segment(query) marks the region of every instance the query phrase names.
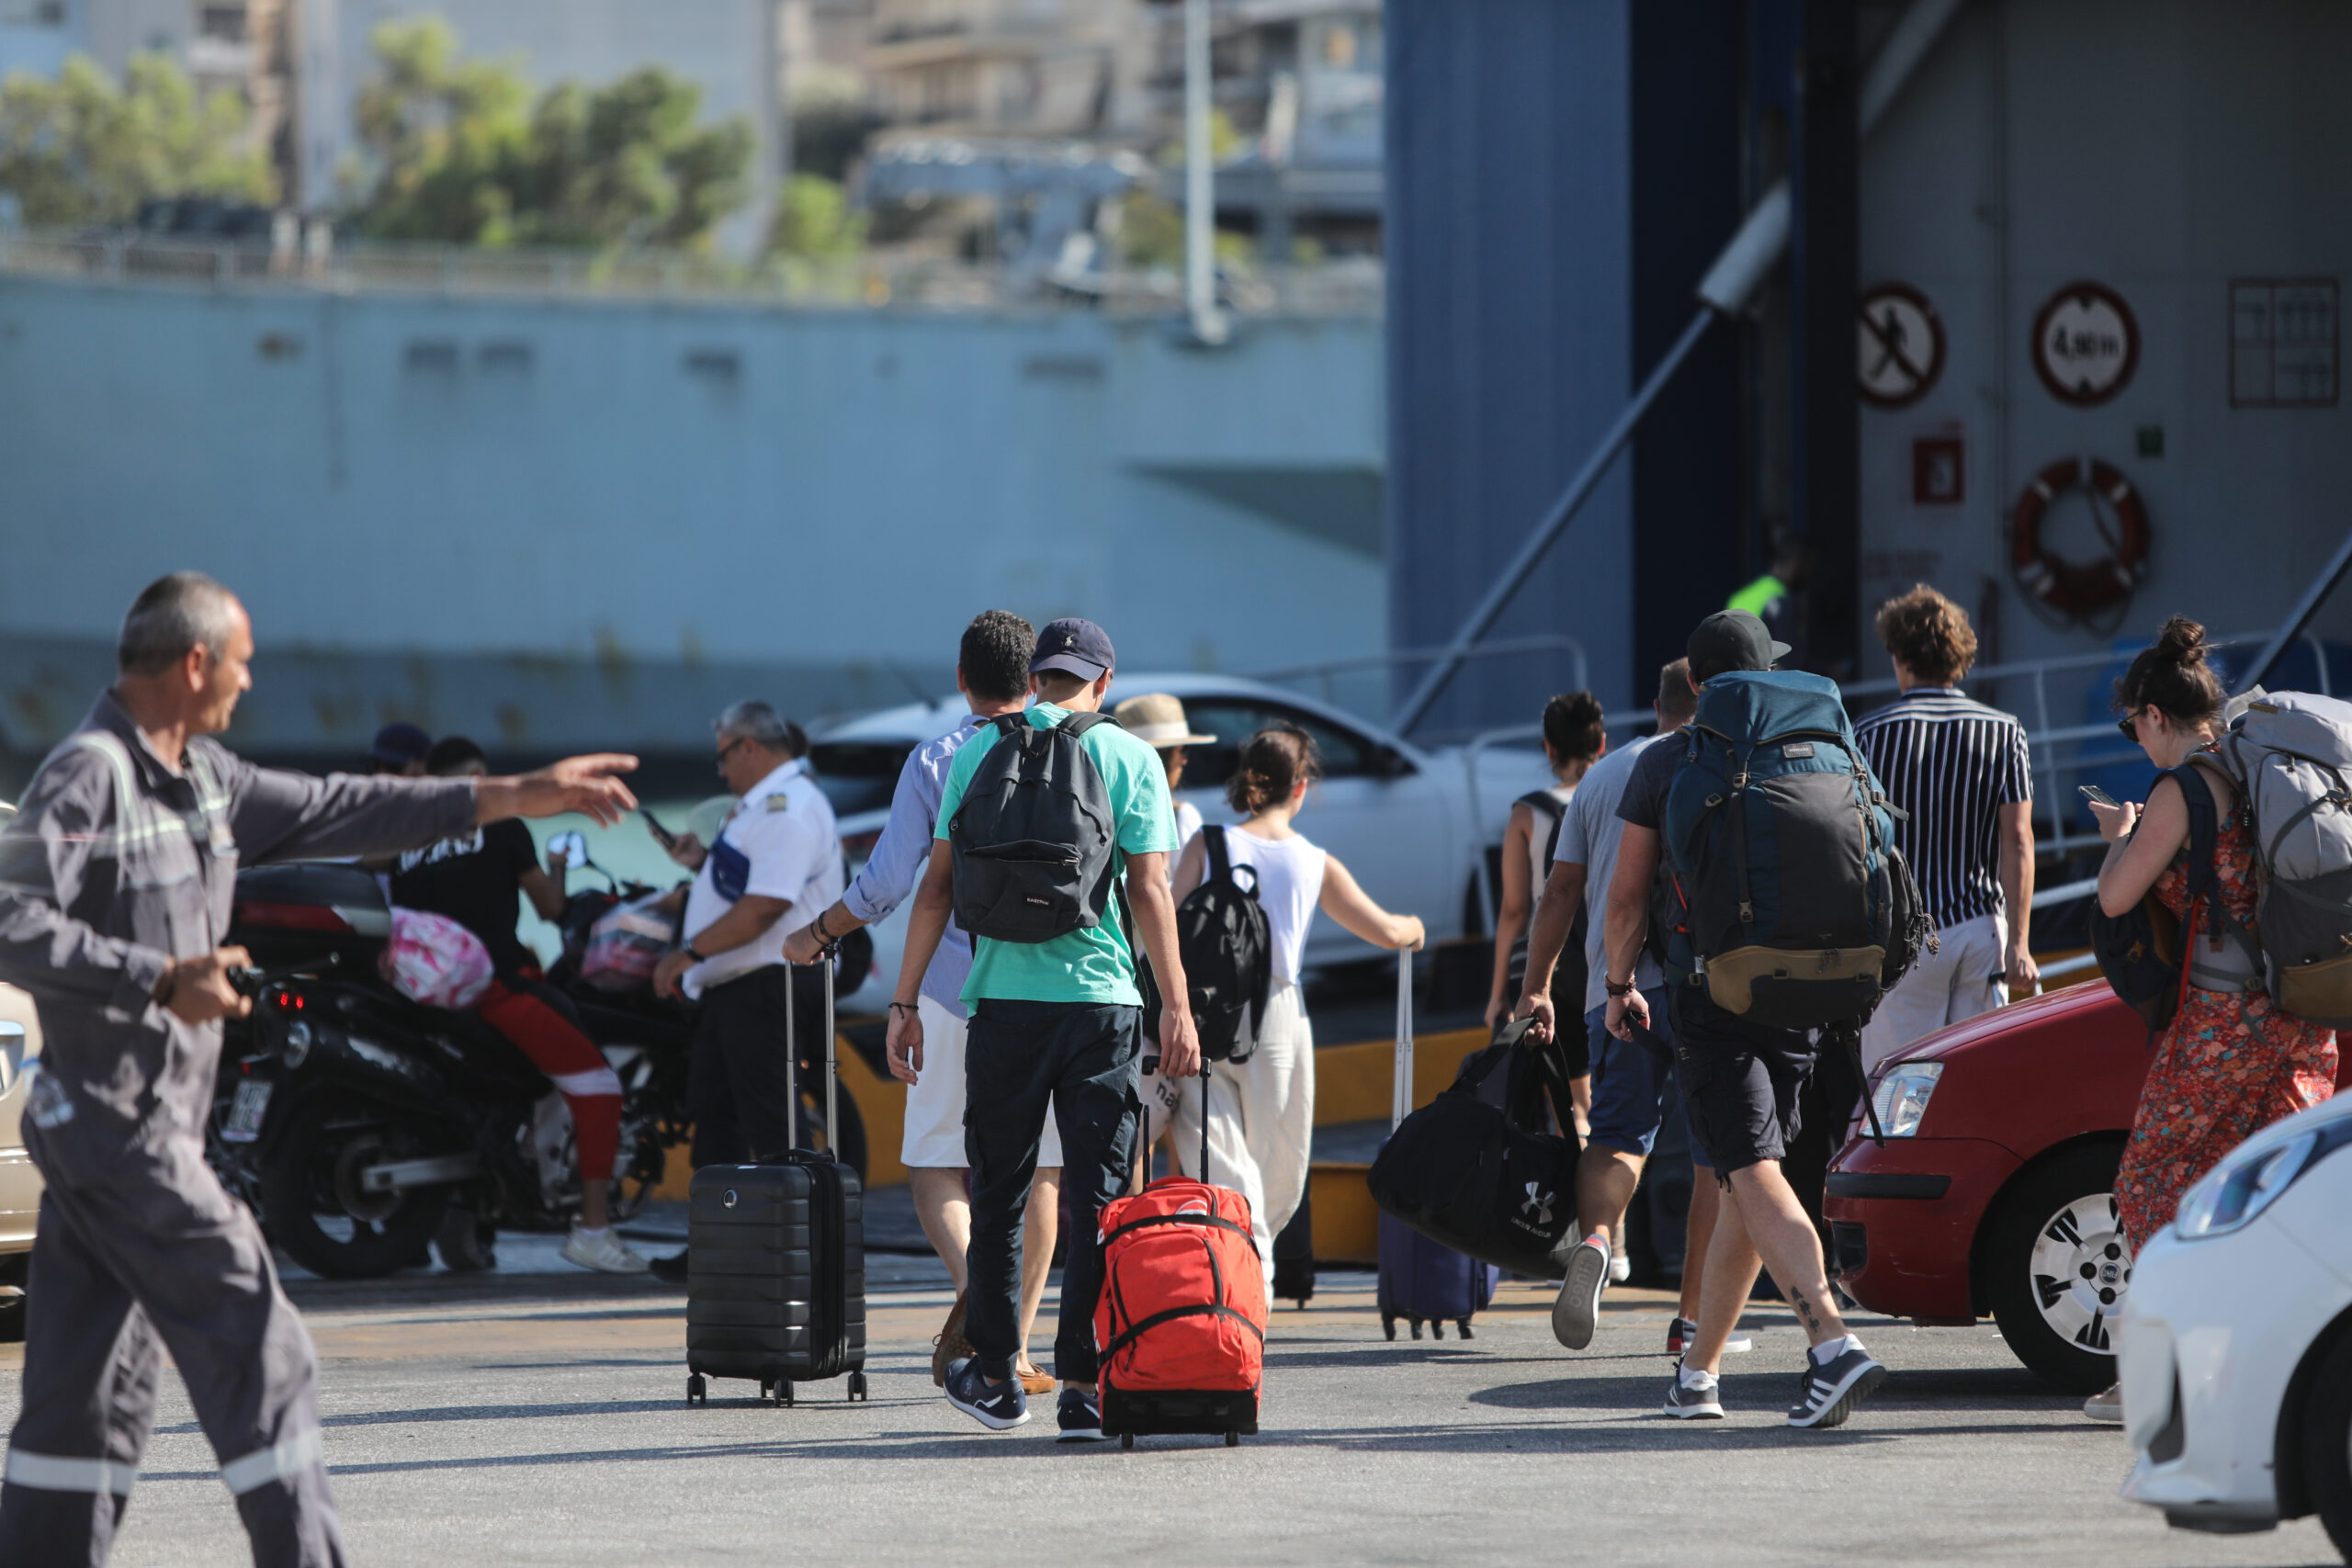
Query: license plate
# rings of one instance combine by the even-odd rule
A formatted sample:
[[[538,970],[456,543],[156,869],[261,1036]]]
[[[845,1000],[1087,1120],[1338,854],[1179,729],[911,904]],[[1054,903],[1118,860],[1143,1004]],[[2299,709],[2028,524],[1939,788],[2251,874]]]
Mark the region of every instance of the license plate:
[[[249,1079],[239,1083],[220,1134],[224,1141],[253,1142],[258,1138],[274,1087],[271,1082]]]

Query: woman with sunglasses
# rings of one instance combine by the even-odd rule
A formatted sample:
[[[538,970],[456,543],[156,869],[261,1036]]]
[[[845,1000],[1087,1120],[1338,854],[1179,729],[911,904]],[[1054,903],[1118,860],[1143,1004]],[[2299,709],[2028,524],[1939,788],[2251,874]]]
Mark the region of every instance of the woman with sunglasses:
[[[2334,1031],[2279,1011],[2265,988],[2253,931],[2257,888],[2254,839],[2232,783],[2213,751],[2222,729],[2223,692],[2207,660],[2209,648],[2200,625],[2177,615],[2134,660],[2118,686],[2119,727],[2162,770],[2144,806],[2091,804],[2109,849],[2097,881],[2100,907],[2110,918],[2127,914],[2151,892],[2182,922],[2182,943],[2189,966],[2178,1011],[2157,1040],[2115,1187],[2122,1234],[2135,1247],[2171,1222],[2182,1194],[2228,1153],[2258,1129],[2331,1097],[2339,1057]],[[2190,814],[2182,779],[2189,767],[2211,795],[2218,825],[2209,867],[2190,866]],[[2119,1392],[2112,1388],[2087,1402],[2085,1414],[2100,1420],[2121,1420]],[[2202,897],[2190,910],[2191,877],[2218,888],[2221,919]]]

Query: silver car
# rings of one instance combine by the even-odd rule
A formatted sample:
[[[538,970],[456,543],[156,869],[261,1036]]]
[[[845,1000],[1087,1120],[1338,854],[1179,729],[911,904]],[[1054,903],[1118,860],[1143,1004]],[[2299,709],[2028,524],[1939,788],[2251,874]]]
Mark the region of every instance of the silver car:
[[[1207,673],[1120,673],[1113,686],[1113,702],[1156,691],[1179,697],[1193,731],[1216,737],[1211,745],[1190,748],[1182,792],[1212,822],[1237,820],[1222,795],[1244,740],[1268,724],[1295,724],[1316,739],[1326,773],[1300,817],[1300,831],[1342,860],[1370,897],[1387,908],[1421,916],[1434,942],[1487,934],[1484,863],[1487,848],[1499,842],[1511,801],[1553,781],[1540,751],[1521,747],[1422,749],[1341,710],[1263,682]],[[933,704],[909,704],[831,726],[812,740],[810,762],[833,806],[854,872],[880,834],[899,771],[911,749],[954,728],[968,710],[959,694]],[[878,1008],[895,981],[904,927],[903,911],[876,928],[875,976],[847,1005]],[[1373,949],[1329,920],[1318,920],[1310,932],[1304,961],[1320,966],[1373,956]]]

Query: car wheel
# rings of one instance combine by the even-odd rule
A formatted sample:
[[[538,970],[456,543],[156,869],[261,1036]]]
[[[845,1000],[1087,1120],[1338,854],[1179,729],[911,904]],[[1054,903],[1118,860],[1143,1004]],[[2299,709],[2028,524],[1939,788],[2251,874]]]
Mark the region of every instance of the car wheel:
[[[2117,1378],[2112,1336],[2129,1285],[2132,1258],[2119,1224],[2113,1190],[2121,1151],[2105,1144],[2071,1150],[2032,1172],[2009,1193],[1996,1214],[1985,1260],[1992,1312],[2003,1337],[2018,1359],[2038,1375],[2069,1392],[2086,1394],[2107,1389]]]
[[[263,1175],[265,1226],[270,1237],[304,1269],[328,1279],[379,1278],[429,1258],[428,1247],[438,1230],[450,1194],[447,1187],[424,1187],[387,1193],[365,1191],[359,1187],[359,1172],[383,1160],[431,1153],[415,1135],[372,1107],[330,1095],[315,1096],[294,1111]]]
[[[2303,1479],[2306,1492],[2338,1552],[2352,1562],[2352,1336],[2340,1339],[2323,1364],[2308,1393],[2301,1436]]]

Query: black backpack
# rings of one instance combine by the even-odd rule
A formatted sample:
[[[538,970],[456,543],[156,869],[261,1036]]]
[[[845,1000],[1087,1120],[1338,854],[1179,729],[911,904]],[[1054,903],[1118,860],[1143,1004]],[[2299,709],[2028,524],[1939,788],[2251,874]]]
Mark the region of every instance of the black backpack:
[[[1177,942],[1204,1060],[1245,1062],[1253,1053],[1272,984],[1272,949],[1269,919],[1258,896],[1257,868],[1231,863],[1224,827],[1213,825],[1202,829],[1208,874],[1177,909]]]
[[[1114,809],[1102,776],[1080,738],[1110,716],[1097,712],[1070,713],[1052,728],[1038,728],[1018,711],[993,720],[1002,739],[979,761],[949,826],[956,919],[971,937],[1025,943],[1040,942],[1101,924],[1115,885],[1116,837]]]

